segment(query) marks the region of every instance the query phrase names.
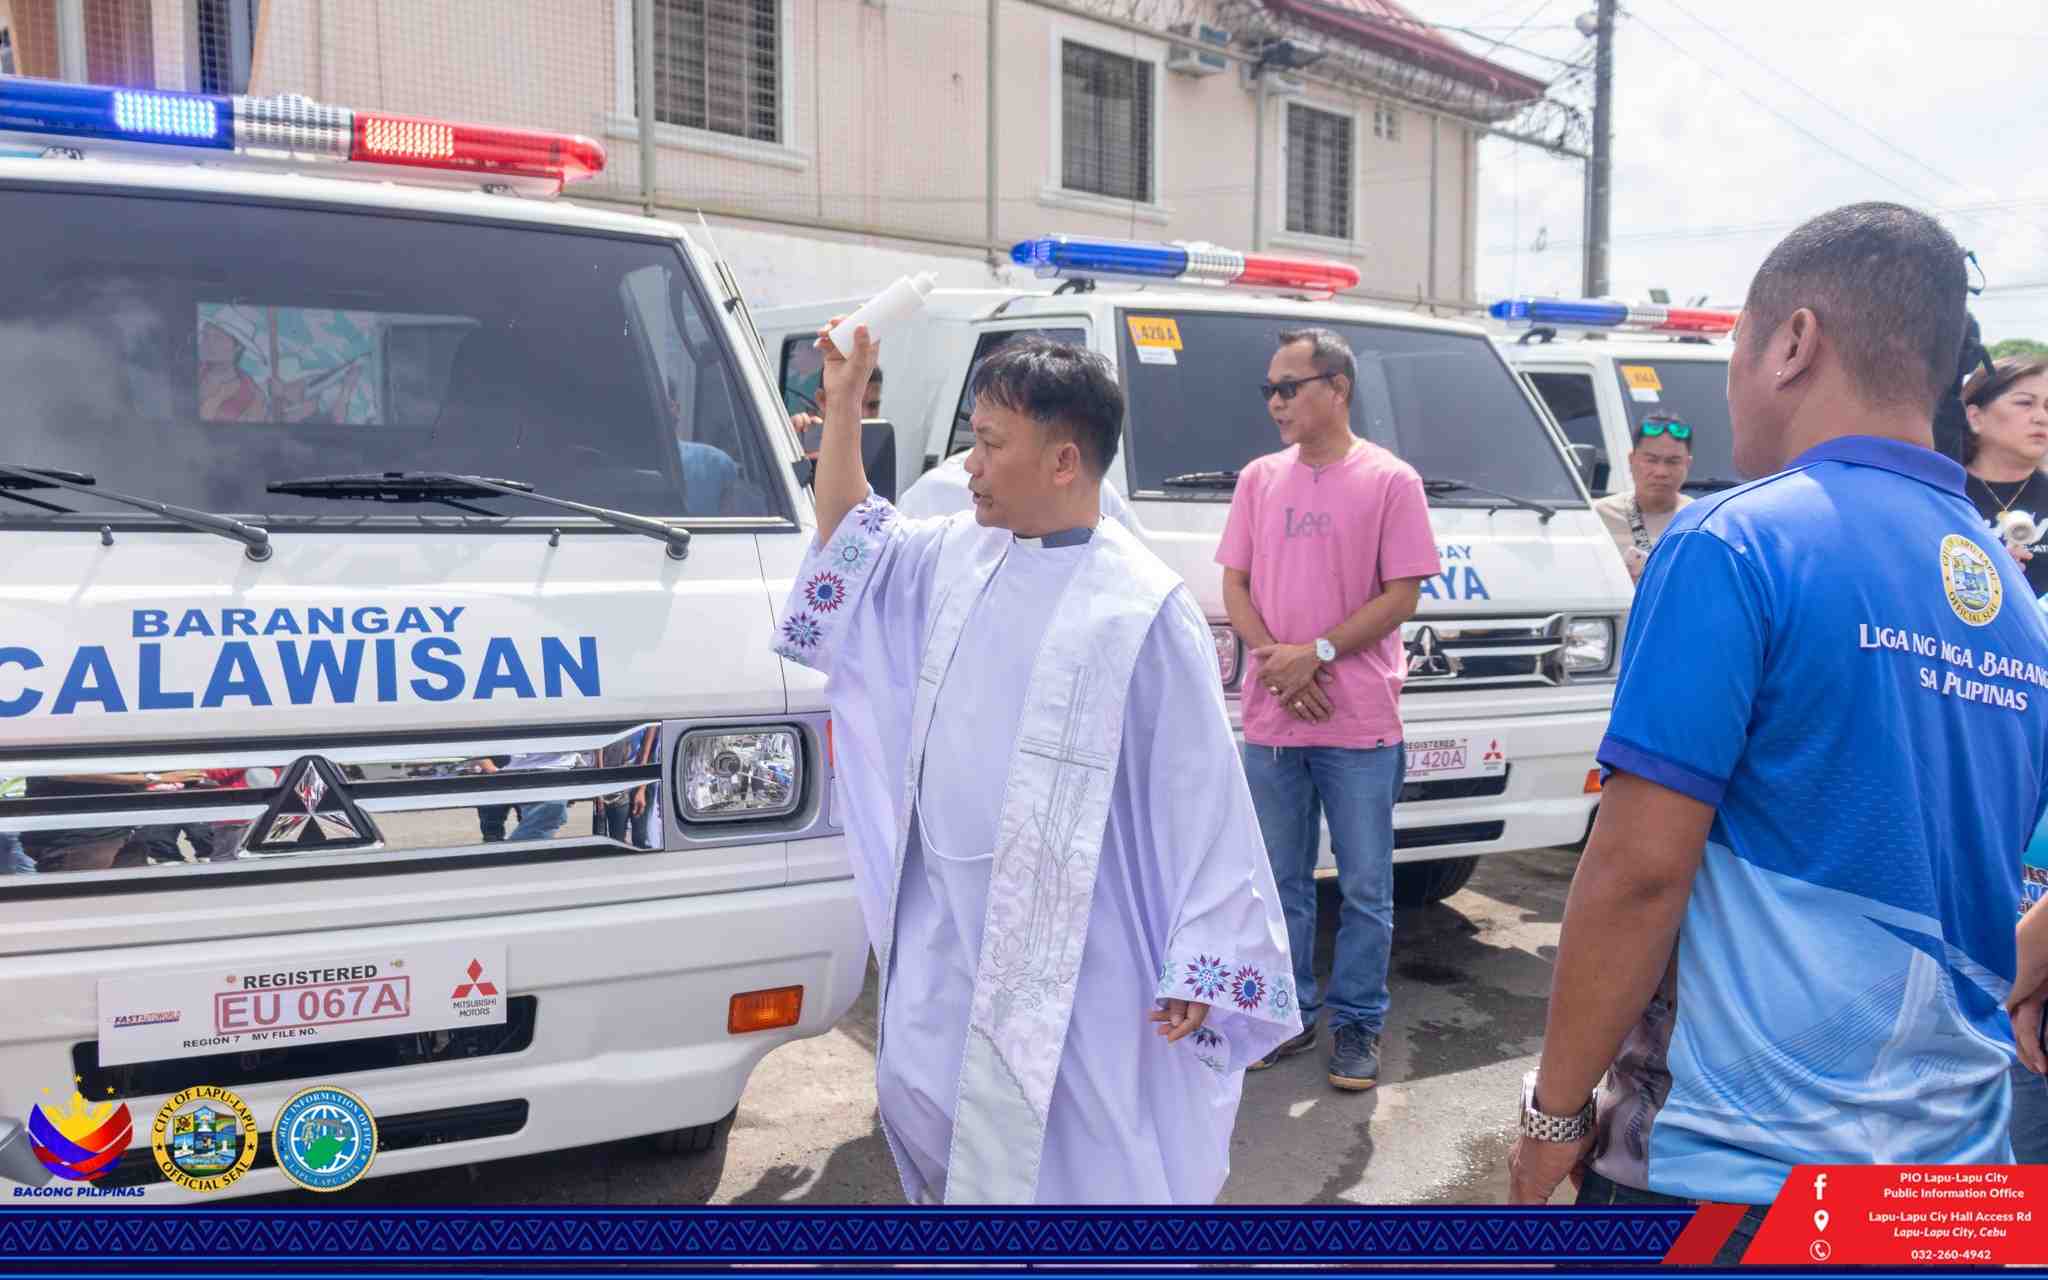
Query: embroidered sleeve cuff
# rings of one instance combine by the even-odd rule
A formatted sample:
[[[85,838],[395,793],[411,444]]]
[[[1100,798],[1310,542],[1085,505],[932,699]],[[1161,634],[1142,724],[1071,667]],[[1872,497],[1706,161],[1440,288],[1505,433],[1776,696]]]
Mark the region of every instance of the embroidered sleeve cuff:
[[[1271,974],[1257,964],[1232,961],[1211,952],[1175,952],[1163,965],[1155,997],[1202,1002],[1212,1009],[1208,1022],[1185,1040],[1205,1066],[1219,1073],[1243,1070],[1248,1063],[1299,1027],[1291,974]],[[1234,1017],[1273,1024],[1284,1030],[1261,1029],[1258,1034],[1236,1036],[1237,1045],[1226,1028]]]
[[[1603,739],[1596,758],[1603,767],[1603,778],[1614,772],[1630,773],[1717,809],[1727,788],[1727,781],[1696,770],[1610,733]]]
[[[822,547],[812,546],[800,568],[777,629],[774,652],[786,660],[829,673],[830,657],[846,621],[861,599],[897,517],[897,510],[879,495],[872,495],[846,515],[832,538]]]

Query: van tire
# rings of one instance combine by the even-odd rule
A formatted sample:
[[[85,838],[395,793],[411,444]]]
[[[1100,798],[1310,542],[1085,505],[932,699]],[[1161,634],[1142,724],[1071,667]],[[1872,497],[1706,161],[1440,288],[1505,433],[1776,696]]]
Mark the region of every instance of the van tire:
[[[1394,866],[1394,901],[1397,906],[1408,907],[1424,906],[1441,901],[1462,889],[1472,877],[1480,860],[1477,855],[1401,863]]]
[[[667,1131],[653,1135],[651,1141],[657,1154],[672,1156],[701,1154],[711,1149],[716,1143],[719,1133],[736,1115],[736,1108],[721,1119],[705,1124]]]

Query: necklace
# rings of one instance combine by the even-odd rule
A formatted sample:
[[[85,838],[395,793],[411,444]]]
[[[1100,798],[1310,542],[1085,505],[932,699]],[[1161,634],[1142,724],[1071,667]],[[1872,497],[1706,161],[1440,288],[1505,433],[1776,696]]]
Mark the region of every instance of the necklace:
[[[1979,477],[1974,477],[1998,507],[2001,515],[2006,514],[2019,499],[2032,477],[2024,479],[2018,483],[2011,499],[2001,500],[1989,481]]]

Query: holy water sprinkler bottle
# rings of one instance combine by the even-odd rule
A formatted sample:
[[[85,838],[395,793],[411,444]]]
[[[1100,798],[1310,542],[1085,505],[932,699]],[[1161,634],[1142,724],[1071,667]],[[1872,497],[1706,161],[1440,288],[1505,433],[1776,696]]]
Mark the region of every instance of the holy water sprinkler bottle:
[[[842,355],[849,357],[853,354],[855,331],[865,325],[872,339],[879,341],[888,330],[915,314],[924,304],[926,297],[936,287],[936,277],[927,271],[914,276],[901,277],[832,329],[829,336]]]

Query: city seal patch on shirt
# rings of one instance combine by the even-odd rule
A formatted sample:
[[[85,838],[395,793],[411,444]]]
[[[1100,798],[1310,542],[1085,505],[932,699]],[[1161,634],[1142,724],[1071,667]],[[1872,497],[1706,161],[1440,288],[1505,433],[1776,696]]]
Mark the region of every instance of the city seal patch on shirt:
[[[1941,571],[1946,597],[1952,609],[1959,618],[1971,626],[1982,626],[1992,621],[2001,610],[2003,589],[2001,579],[1988,554],[1972,540],[1960,534],[1949,534],[1942,540],[1940,551]]]

